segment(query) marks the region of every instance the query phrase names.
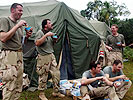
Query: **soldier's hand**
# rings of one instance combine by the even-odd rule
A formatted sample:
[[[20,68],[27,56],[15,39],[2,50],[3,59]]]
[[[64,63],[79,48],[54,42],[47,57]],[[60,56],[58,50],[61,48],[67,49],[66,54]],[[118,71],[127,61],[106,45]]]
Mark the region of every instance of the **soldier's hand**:
[[[127,77],[124,75],[120,75],[119,78],[121,79],[125,79]]]
[[[27,24],[26,21],[22,20],[20,20],[17,24],[18,29],[19,28]]]
[[[121,86],[121,82],[120,81],[116,81],[115,83],[114,81],[114,87],[117,88],[120,86]]]
[[[103,80],[103,76],[99,77],[96,77],[96,80]]]
[[[51,32],[49,32],[45,34],[48,36],[53,36],[55,34]]]
[[[112,47],[108,47],[109,51],[113,50],[112,49]]]

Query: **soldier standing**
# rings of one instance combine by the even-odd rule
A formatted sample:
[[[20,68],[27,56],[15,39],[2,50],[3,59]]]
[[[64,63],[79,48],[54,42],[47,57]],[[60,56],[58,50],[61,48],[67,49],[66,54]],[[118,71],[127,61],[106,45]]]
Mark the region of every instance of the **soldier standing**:
[[[3,100],[18,100],[19,96],[20,98],[20,94],[22,91],[22,87],[23,73],[22,56],[22,39],[23,35],[22,26],[26,25],[26,23],[24,20],[20,20],[20,19],[23,14],[23,7],[21,4],[15,3],[11,5],[10,11],[11,13],[9,17],[7,18],[0,18],[0,40],[2,43],[1,61],[0,73],[0,77],[4,83],[6,83],[2,91],[3,91]],[[26,36],[25,39],[26,39],[30,36],[32,32],[28,32],[30,31],[26,32]],[[21,21],[18,21],[19,20]]]
[[[52,94],[53,96],[64,97],[64,95],[59,92],[59,86],[60,76],[60,72],[58,68],[57,69],[57,65],[55,57],[53,53],[54,52],[53,47],[53,43],[57,41],[56,40],[57,38],[54,39],[54,37],[57,37],[53,35],[55,34],[49,31],[53,29],[53,27],[51,23],[50,19],[46,19],[42,21],[42,29],[37,32],[35,41],[36,47],[38,53],[37,64],[37,72],[39,76],[39,83],[38,90],[40,90],[39,98],[42,100],[48,100],[45,95],[44,92],[44,91],[46,88],[46,84],[48,76],[48,72],[50,71],[52,75],[53,84],[54,84],[53,88],[54,92]]]

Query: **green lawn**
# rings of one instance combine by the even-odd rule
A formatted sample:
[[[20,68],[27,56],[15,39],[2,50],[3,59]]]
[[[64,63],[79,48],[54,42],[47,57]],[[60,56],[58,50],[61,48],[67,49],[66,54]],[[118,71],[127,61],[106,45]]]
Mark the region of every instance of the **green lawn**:
[[[127,62],[125,63],[124,64],[124,69],[123,70],[125,74],[129,79],[130,77],[130,79],[132,82],[133,84],[133,62]],[[132,85],[128,92],[126,94],[123,100],[133,100],[133,85]]]
[[[34,92],[30,92],[24,91],[22,94],[20,99],[18,100],[39,100],[38,96],[39,92],[38,91]],[[125,64],[124,62],[124,68],[123,70],[125,74],[126,76],[127,74],[127,78],[128,76],[133,83],[133,62],[126,62]],[[133,100],[133,84],[130,89],[126,94],[123,100]],[[46,97],[50,100],[62,100],[62,99],[53,97],[52,95],[51,97],[52,89],[50,88],[45,91],[46,95]],[[65,96],[67,97],[63,98],[63,100],[72,100],[72,97],[69,97]]]
[[[23,92],[19,100],[39,100],[38,96],[39,92],[40,91],[31,92],[23,91]],[[127,75],[127,78],[128,76],[133,83],[133,62],[126,62],[125,64],[124,62],[124,67],[123,72],[124,70],[125,75]],[[44,91],[46,94],[46,98],[47,96],[48,100],[72,100],[72,97],[67,97],[66,95],[66,97],[62,99],[53,97],[52,95],[51,97],[52,89],[53,88],[51,88],[47,89],[46,91]],[[128,92],[126,94],[123,100],[133,100],[133,85],[132,85]]]

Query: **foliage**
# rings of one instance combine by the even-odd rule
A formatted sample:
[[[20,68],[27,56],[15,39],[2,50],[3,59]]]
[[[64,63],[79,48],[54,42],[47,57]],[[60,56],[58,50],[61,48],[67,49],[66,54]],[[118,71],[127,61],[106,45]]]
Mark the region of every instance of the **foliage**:
[[[129,59],[127,60],[133,61],[133,48],[127,47],[125,47],[124,50],[124,58]]]
[[[132,43],[133,43],[133,19],[128,19],[120,21],[118,23],[119,28],[118,32],[124,35],[125,39],[126,45],[128,45]]]
[[[103,2],[99,0],[94,0],[94,2],[92,2],[92,1],[87,4],[87,9],[81,11],[81,15],[85,17],[90,20],[91,19],[97,19],[97,20],[105,22],[110,26],[110,21],[111,21],[118,17],[119,16],[126,16],[130,14],[130,13],[125,4],[124,3],[120,5],[118,5],[116,1],[106,2],[108,1]]]
[[[20,98],[18,99],[21,100],[40,100],[38,96],[39,96],[39,91],[31,92],[27,91],[23,91],[23,93],[22,93]],[[49,100],[62,100],[62,98],[56,97],[54,97],[50,94],[52,94],[53,90],[52,88],[49,88],[44,91],[46,96],[48,99]],[[72,100],[72,97],[67,97],[67,96],[63,98],[63,100]]]

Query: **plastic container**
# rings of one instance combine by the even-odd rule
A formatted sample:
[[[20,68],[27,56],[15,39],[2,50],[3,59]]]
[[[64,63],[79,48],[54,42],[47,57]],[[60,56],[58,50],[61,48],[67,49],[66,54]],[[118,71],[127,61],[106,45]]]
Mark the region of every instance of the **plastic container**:
[[[124,80],[124,82],[129,82],[129,80]]]
[[[75,90],[71,91],[71,94],[74,96],[81,96],[80,91],[80,89],[73,89]]]
[[[119,45],[122,43],[120,42],[115,43],[118,45]]]
[[[127,85],[129,82],[129,80],[124,80],[125,84]]]
[[[32,27],[27,27],[26,26],[25,31],[29,31],[32,32]]]
[[[57,38],[58,40],[58,37],[56,33],[53,33],[55,34],[51,37],[56,40]]]
[[[116,82],[118,83],[115,83],[118,88],[121,84],[120,82]]]

